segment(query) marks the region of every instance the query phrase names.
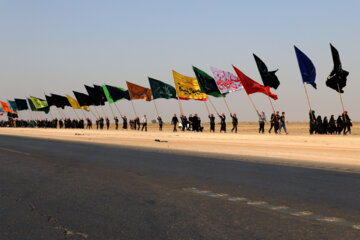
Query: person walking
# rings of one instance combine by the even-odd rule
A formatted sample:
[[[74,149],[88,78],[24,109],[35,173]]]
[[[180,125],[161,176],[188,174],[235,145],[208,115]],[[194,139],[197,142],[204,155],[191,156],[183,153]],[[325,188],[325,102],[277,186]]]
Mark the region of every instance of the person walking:
[[[264,133],[264,128],[266,120],[266,117],[264,112],[260,112],[262,113],[259,115],[259,133],[265,134]]]
[[[108,131],[109,129],[110,125],[110,121],[109,118],[106,118],[106,125]]]
[[[145,128],[145,131],[147,131],[147,118],[145,114],[142,119],[142,128],[141,130],[142,132]]]
[[[117,131],[118,129],[118,127],[119,123],[118,125],[119,121],[118,117],[115,117],[114,119],[115,123],[115,127]]]
[[[209,114],[210,124],[210,132],[215,132],[215,118],[213,114],[211,114],[210,116]]]
[[[177,132],[177,125],[179,121],[175,113],[173,117],[172,116],[171,124],[173,124],[174,125],[173,132]]]
[[[285,114],[285,112],[282,112],[282,114],[279,120],[280,127],[279,128],[279,132],[281,135],[281,129],[284,129],[284,131],[287,135],[288,134],[287,131],[285,123],[286,123]]]
[[[159,131],[162,131],[163,123],[162,119],[159,115],[157,119],[158,120],[159,126]]]
[[[237,119],[236,113],[232,114],[230,112],[231,119],[232,117],[232,121],[233,129],[232,127],[231,132],[235,131],[235,133],[237,133],[238,121],[238,117]]]
[[[221,121],[221,125],[220,132],[221,134],[222,131],[226,133],[226,118],[224,113],[221,114],[223,115],[218,115]]]
[[[122,118],[123,120],[123,127],[122,128],[126,130],[127,128],[127,118],[125,114]]]

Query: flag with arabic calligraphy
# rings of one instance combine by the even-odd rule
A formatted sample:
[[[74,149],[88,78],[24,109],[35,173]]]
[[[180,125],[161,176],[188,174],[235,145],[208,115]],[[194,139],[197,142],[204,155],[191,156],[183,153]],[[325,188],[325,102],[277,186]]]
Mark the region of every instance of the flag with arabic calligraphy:
[[[195,78],[182,75],[173,70],[173,75],[176,91],[179,98],[179,99],[184,100],[189,100],[189,99],[205,101],[208,97],[208,95],[202,92],[197,79]]]
[[[239,78],[235,75],[229,72],[215,68],[216,67],[210,67],[210,68],[212,72],[217,86],[221,94],[226,94],[226,93],[238,91],[244,89],[244,88]]]
[[[136,99],[143,99],[147,101],[151,101],[152,100],[151,95],[152,97],[152,93],[150,89],[131,83],[127,81],[126,84],[127,84],[130,97],[131,100]]]

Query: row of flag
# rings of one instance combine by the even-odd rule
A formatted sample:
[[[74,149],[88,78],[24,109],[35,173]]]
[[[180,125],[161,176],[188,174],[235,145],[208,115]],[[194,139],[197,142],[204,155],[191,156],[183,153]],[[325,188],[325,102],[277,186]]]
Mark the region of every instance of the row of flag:
[[[277,89],[280,83],[276,75],[277,70],[273,71],[269,71],[266,65],[259,57],[254,54],[254,58],[262,80],[263,85],[255,81],[234,66],[233,67],[236,74],[213,67],[210,67],[213,77],[198,68],[193,67],[195,77],[185,76],[173,70],[173,77],[175,87],[162,81],[148,77],[150,88],[144,87],[130,82],[126,82],[128,90],[120,87],[107,85],[101,85],[85,86],[87,94],[75,91],[73,91],[75,98],[68,95],[63,96],[55,94],[45,95],[45,99],[31,96],[26,99],[16,99],[5,102],[0,101],[0,112],[17,113],[15,112],[24,110],[41,111],[49,114],[51,105],[63,109],[67,106],[77,109],[82,109],[89,112],[89,106],[97,106],[104,105],[106,101],[111,104],[121,100],[129,100],[142,99],[149,101],[161,98],[169,99],[206,101],[209,96],[220,98],[225,98],[228,93],[239,91],[244,89],[248,96],[254,93],[262,93],[275,100],[279,98],[269,90],[270,88]],[[346,79],[349,73],[342,68],[338,51],[330,44],[334,66],[326,82],[327,86],[341,93],[346,85]],[[310,58],[295,46],[294,46],[303,82],[312,85],[316,90],[316,69]]]

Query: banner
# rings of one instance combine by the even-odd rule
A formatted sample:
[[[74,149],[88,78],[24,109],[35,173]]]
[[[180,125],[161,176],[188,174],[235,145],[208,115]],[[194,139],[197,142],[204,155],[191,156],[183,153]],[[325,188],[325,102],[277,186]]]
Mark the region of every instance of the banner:
[[[89,106],[80,106],[79,102],[70,96],[68,95],[66,95],[67,98],[70,104],[73,109],[83,109],[88,112],[89,112],[88,107]]]
[[[244,89],[243,88],[242,84],[239,78],[235,75],[229,72],[218,69],[214,67],[210,67],[210,68],[212,72],[218,88],[221,94],[224,94],[237,91]]]
[[[344,93],[343,89],[346,85],[347,79],[348,74],[350,73],[342,69],[342,67],[339,54],[336,48],[334,47],[330,44],[334,65],[334,67],[332,71],[328,77],[325,85],[333,89],[338,92],[340,91],[340,93]]]
[[[12,110],[10,110],[10,108],[8,104],[9,103],[7,103],[0,101],[0,103],[4,112],[12,112]]]
[[[74,91],[73,92],[80,106],[89,106],[94,105],[94,103],[91,97],[90,96],[83,93],[78,92]]]
[[[102,87],[108,102],[111,103],[113,103],[123,99],[130,100],[130,98],[129,91],[125,89],[120,87],[116,87],[108,85],[103,85]]]
[[[152,93],[153,98],[155,99],[162,98],[166,99],[170,99],[172,98],[177,99],[176,93],[176,89],[172,86],[168,84],[163,82],[149,77],[148,79]]]
[[[178,97],[183,100],[187,100],[191,99],[204,101],[208,98],[207,94],[203,93],[200,88],[199,84],[196,78],[185,76],[180,74],[173,70],[173,72],[172,70],[176,90]]]
[[[215,79],[203,71],[193,66],[193,70],[198,81],[198,83],[202,92],[212,96],[215,97],[224,97],[224,95],[220,93],[220,92],[217,86]]]
[[[127,81],[126,84],[127,84],[130,97],[132,100],[135,99],[143,99],[147,101],[151,101],[152,92],[151,91],[149,88],[147,88],[131,83]]]
[[[27,103],[25,99],[14,99],[16,103],[17,107],[19,111],[23,110],[27,110],[29,109]]]
[[[299,66],[303,81],[303,83],[311,84],[315,89],[317,88],[316,85],[315,81],[316,75],[316,70],[314,65],[310,59],[301,51],[295,46],[294,46]]]
[[[43,108],[48,107],[48,105],[47,101],[46,101],[42,99],[30,96],[30,98],[34,105],[36,109],[39,109]]]
[[[71,107],[71,105],[69,101],[65,96],[61,96],[56,94],[51,94],[51,96],[55,106],[58,108],[60,108],[64,109],[66,105],[67,106]]]
[[[279,70],[271,71],[269,72],[267,67],[263,61],[257,56],[254,54],[253,54],[256,63],[262,80],[265,87],[269,86],[271,88],[277,89],[280,84],[280,83],[276,75],[274,74]]]
[[[18,111],[18,108],[15,101],[10,101],[8,100],[9,103],[12,110],[13,111],[15,112]]]
[[[48,106],[46,107],[37,109],[34,104],[32,100],[28,98],[27,100],[31,110],[34,111],[40,111],[45,113],[48,114],[50,110]]]

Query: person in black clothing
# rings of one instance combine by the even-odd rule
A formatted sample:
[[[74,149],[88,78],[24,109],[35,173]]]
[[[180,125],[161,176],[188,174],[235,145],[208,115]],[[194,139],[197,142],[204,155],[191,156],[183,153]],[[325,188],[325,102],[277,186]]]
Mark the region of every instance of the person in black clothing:
[[[118,127],[119,123],[118,125],[119,121],[118,117],[116,117],[114,118],[116,130],[118,130]]]
[[[323,134],[322,123],[322,119],[320,115],[319,114],[316,120],[316,128],[315,126],[316,130],[316,133],[319,134]]]
[[[98,131],[99,127],[100,121],[98,118],[96,121],[96,128]]]
[[[232,127],[231,132],[235,131],[235,133],[237,133],[238,121],[238,117],[237,119],[236,113],[232,114],[230,112],[231,119],[232,117],[232,121],[233,129]]]
[[[348,112],[346,111],[344,111],[343,115],[342,113],[343,123],[344,128],[343,126],[344,131],[343,129],[343,134],[346,135],[348,133],[352,134],[351,133],[351,127],[352,125],[351,120],[348,115]]]
[[[341,133],[343,129],[343,121],[340,115],[339,115],[336,122],[337,124],[337,134],[341,134]]]
[[[226,118],[224,114],[224,112],[222,115],[218,115],[221,121],[220,134],[223,130],[226,134]]]
[[[312,110],[309,113],[309,133],[312,134],[315,132],[316,125],[316,121],[315,112],[316,111]]]
[[[136,130],[140,131],[140,121],[139,117],[136,117],[135,120],[135,130],[138,129]]]
[[[186,129],[189,130],[189,128],[187,128],[188,121],[186,116],[185,115],[181,115],[180,120],[181,120],[182,128],[182,129],[180,130],[185,131]],[[190,114],[189,120],[189,122],[191,118],[192,119],[191,115]]]
[[[106,124],[107,130],[109,130],[110,124],[109,118],[106,118]]]
[[[100,119],[100,123],[99,123],[101,131],[104,127],[104,118],[101,117]]]
[[[336,123],[334,117],[334,115],[331,115],[329,122],[328,132],[331,134],[335,133],[336,131]]]
[[[125,114],[122,118],[123,120],[123,127],[121,128],[126,129],[127,129],[127,118]]]
[[[171,124],[173,124],[174,125],[173,132],[177,132],[177,126],[178,122],[179,122],[177,117],[175,113],[173,117],[172,116]]]
[[[195,115],[194,113],[193,120],[193,131],[194,131],[198,132],[200,129],[199,130],[200,126],[199,118],[196,113]]]
[[[215,118],[213,114],[211,114],[210,116],[209,114],[210,124],[210,132],[215,132]]]
[[[280,129],[279,127],[279,132],[281,135],[281,129],[284,129],[284,131],[287,135],[288,133],[286,127],[285,112],[282,112],[282,114],[280,118],[279,119]]]
[[[280,126],[280,122],[279,124],[280,118],[279,111],[277,111],[276,114],[274,126],[275,133],[277,134],[279,130]]]
[[[276,116],[274,111],[271,115],[270,121],[271,127],[270,125],[269,133],[271,133],[271,129],[272,131],[273,127],[275,132],[275,122]]]
[[[162,131],[163,123],[162,119],[159,115],[157,119],[158,120],[159,126],[159,131]]]
[[[323,133],[326,134],[328,133],[329,129],[329,125],[326,115],[323,120],[322,127]]]

